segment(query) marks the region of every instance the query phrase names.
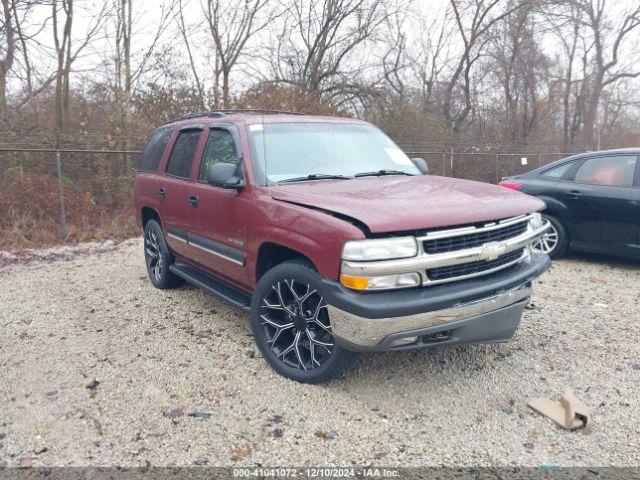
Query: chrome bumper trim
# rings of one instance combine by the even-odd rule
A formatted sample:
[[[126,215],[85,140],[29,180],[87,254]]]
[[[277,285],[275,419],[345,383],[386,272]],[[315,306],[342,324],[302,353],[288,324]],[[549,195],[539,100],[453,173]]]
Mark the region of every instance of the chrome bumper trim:
[[[329,305],[328,310],[334,335],[354,345],[365,347],[375,347],[390,335],[403,332],[416,330],[428,327],[445,324],[459,320],[476,316],[506,307],[530,297],[532,290],[530,286],[524,284],[514,289],[500,293],[494,296],[454,306],[450,308],[405,316],[377,319],[371,319],[358,316]]]
[[[441,280],[430,280],[426,274],[427,270],[435,268],[458,265],[484,260],[491,261],[516,250],[529,247],[544,234],[549,227],[548,222],[534,229],[530,222],[525,233],[500,242],[490,242],[477,247],[436,254],[429,254],[424,252],[422,242],[436,238],[443,238],[503,228],[516,223],[530,220],[531,216],[524,216],[480,228],[472,227],[437,232],[417,239],[419,248],[418,256],[401,259],[365,262],[353,261],[342,261],[341,274],[356,276],[371,276],[418,272],[421,276],[423,286],[435,285],[489,274],[508,267],[522,260],[528,253],[523,254],[522,258],[494,269],[484,271],[469,275],[449,278]]]

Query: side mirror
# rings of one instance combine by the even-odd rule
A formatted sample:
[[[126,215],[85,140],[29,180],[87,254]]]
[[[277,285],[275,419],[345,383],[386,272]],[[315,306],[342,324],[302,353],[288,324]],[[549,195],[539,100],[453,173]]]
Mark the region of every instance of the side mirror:
[[[422,158],[412,158],[411,160],[415,167],[424,175],[430,174],[429,173],[429,168],[427,162]]]
[[[244,187],[244,183],[241,177],[238,176],[238,166],[230,163],[215,163],[208,168],[207,175],[207,180],[208,184],[221,188],[238,190]]]

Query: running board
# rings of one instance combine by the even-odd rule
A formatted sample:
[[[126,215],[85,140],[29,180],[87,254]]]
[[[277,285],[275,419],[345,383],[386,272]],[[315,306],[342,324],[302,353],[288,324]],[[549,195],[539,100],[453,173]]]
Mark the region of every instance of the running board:
[[[170,266],[170,271],[189,282],[218,297],[247,312],[250,311],[251,296],[239,289],[225,282],[182,262],[177,262]]]

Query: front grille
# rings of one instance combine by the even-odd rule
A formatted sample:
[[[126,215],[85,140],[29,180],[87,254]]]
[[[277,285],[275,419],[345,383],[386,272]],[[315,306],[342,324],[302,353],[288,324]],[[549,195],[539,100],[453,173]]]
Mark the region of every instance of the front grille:
[[[442,253],[477,247],[489,242],[502,241],[518,236],[526,231],[528,223],[526,220],[516,223],[492,230],[488,230],[456,236],[434,239],[431,240],[427,239],[423,241],[423,246],[425,253],[432,254]]]
[[[501,267],[517,261],[524,255],[524,249],[519,249],[508,253],[492,261],[477,261],[458,265],[446,266],[427,270],[426,273],[430,281],[440,281],[470,275],[480,274],[487,271]]]

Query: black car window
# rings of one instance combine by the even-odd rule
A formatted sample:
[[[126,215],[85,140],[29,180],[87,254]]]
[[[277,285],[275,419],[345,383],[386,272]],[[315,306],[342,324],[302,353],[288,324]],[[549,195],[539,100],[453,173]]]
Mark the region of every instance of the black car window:
[[[238,165],[240,161],[233,136],[229,130],[219,129],[212,129],[207,140],[203,153],[198,180],[201,181],[207,181],[207,173],[210,166],[216,163],[230,163]]]
[[[180,133],[173,148],[167,167],[167,174],[181,178],[188,178],[190,173],[192,163],[201,133],[201,130],[188,130]]]
[[[613,155],[611,156],[592,157],[584,161],[575,174],[575,181],[578,183],[608,186],[629,187],[633,186],[633,180],[636,164],[636,155]]]
[[[542,176],[556,179],[560,179],[574,166],[575,162],[567,162],[563,164],[544,171],[541,174]]]
[[[171,136],[174,130],[173,127],[166,127],[155,131],[150,137],[141,155],[137,168],[138,171],[154,172],[157,171],[158,167]]]

